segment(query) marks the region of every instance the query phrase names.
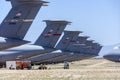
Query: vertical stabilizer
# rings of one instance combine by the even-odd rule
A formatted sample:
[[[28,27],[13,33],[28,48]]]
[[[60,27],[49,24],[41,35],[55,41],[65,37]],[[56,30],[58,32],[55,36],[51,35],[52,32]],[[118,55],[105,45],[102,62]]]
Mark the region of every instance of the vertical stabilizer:
[[[87,36],[78,36],[78,38],[77,38],[75,43],[71,45],[72,46],[68,49],[71,51],[74,52],[80,52],[81,49],[79,48],[82,48],[86,46],[85,43],[87,40],[87,38],[90,38]]]
[[[47,26],[44,30],[42,34],[40,36],[35,43],[36,45],[40,45],[44,47],[46,47],[53,48],[57,42],[63,31],[67,25],[67,24],[71,23],[67,21],[63,21],[59,20],[61,21],[56,20],[58,21],[45,20]]]
[[[80,44],[84,44],[89,37],[90,36],[79,36],[76,41],[76,43]]]
[[[48,3],[47,2],[36,0],[8,0],[6,1],[10,1],[12,5],[12,8],[6,17],[3,21],[1,25],[0,26],[0,36],[4,37],[11,38],[23,39],[34,19],[38,12],[42,5],[43,7],[44,3]]]
[[[64,35],[56,47],[56,48],[61,50],[64,51],[68,51],[68,47],[73,43],[74,43],[78,36],[80,32],[81,31],[64,31]]]
[[[92,46],[93,49],[98,49],[99,47],[98,43],[93,43]]]
[[[98,47],[97,46],[93,41],[95,40],[87,40],[85,44],[86,44],[86,48],[84,49],[87,49],[83,52],[91,54],[98,55],[98,50],[94,48]]]
[[[88,40],[84,43],[88,46],[92,46],[94,40]]]
[[[102,46],[101,45],[97,43],[93,43],[92,46],[93,51],[94,49],[94,53],[99,53],[100,49],[101,51]]]
[[[100,52],[103,46],[99,45],[98,54]]]

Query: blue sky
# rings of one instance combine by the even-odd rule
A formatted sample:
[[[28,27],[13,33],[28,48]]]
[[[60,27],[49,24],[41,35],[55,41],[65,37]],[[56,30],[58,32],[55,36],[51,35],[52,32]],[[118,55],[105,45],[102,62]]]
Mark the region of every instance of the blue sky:
[[[103,45],[110,45],[118,43],[120,43],[120,4],[120,0],[68,0],[44,0],[50,2],[48,5],[50,6],[42,7],[35,20],[34,21],[34,22],[29,30],[29,31],[25,37],[25,40],[28,40],[34,42],[44,29],[45,27],[45,23],[41,21],[44,20],[64,20],[71,21],[72,23],[72,24],[67,26],[66,30],[76,30],[83,31],[83,34],[81,35],[85,35],[90,36],[90,39],[92,39],[96,41],[97,42],[101,43]],[[11,7],[10,3],[5,1],[6,0],[0,0],[0,9],[1,7],[0,14],[0,22],[2,22],[2,21],[7,14]]]

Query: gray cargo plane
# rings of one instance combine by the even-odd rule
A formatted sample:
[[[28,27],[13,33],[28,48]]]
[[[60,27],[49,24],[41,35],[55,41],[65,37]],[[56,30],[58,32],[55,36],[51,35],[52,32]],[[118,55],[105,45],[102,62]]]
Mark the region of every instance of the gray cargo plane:
[[[42,6],[46,5],[47,2],[48,4],[48,2],[36,0],[8,0],[6,1],[10,1],[12,5],[12,8],[6,17],[3,21],[0,26],[0,50],[4,50],[10,48],[22,45],[27,43],[30,41],[27,41],[23,40],[24,37],[30,27],[30,26],[32,23],[36,15],[41,7]]]
[[[56,49],[54,47],[62,33],[66,26],[66,25],[70,23],[71,22],[65,21],[60,21],[62,20],[57,21],[45,20],[45,21],[47,25],[47,26],[42,33],[35,43],[34,45],[30,45],[28,44],[21,46],[5,50],[6,51],[0,51],[0,63],[5,63],[5,61],[9,61],[18,59],[23,60],[27,58],[42,54],[52,52],[50,51],[55,51]]]
[[[102,57],[106,58],[105,59],[115,62],[120,62],[120,46],[115,46],[117,47],[113,47],[115,48],[110,52]]]
[[[49,61],[51,59],[61,56],[66,55],[63,53],[66,53],[68,49],[68,48],[70,45],[70,44],[74,43],[77,38],[78,35],[80,35],[78,34],[82,32],[79,31],[64,31],[64,34],[62,38],[55,48],[59,50],[54,51],[50,53],[45,54],[38,56],[27,59],[30,60],[34,63],[37,63],[35,62],[39,63],[46,62],[48,60]]]
[[[61,51],[54,51],[54,52],[42,55],[36,58],[31,59],[29,59],[35,63],[39,64],[40,63],[57,63],[67,61],[71,61],[69,62],[74,61],[90,58],[98,55],[98,53],[93,53],[95,52],[91,53],[84,53],[86,52],[81,53],[80,48],[84,49],[85,50],[91,50],[88,48],[92,48],[83,44],[84,43],[88,41],[86,39],[89,37],[85,36],[79,36],[75,42],[75,38],[74,41],[74,42],[68,44],[70,45],[66,47],[68,48],[60,47],[60,46],[58,47],[62,49],[60,50],[64,50],[60,52]],[[78,49],[77,51],[75,50]]]
[[[70,61],[71,58],[73,58],[74,61],[76,60],[75,56],[79,57],[79,58],[83,57],[83,55],[80,55],[80,54],[79,55],[77,54],[78,52],[76,52],[76,48],[78,48],[80,46],[81,47],[82,46],[82,47],[87,47],[82,44],[79,45],[78,41],[80,40],[80,41],[82,41],[81,39],[78,38],[82,38],[77,36],[76,36],[76,39],[74,40],[74,42],[71,43],[69,43],[69,46],[66,49],[64,49],[64,52],[61,53],[63,55],[58,57],[54,57],[55,58],[49,59],[49,60],[46,60],[47,62],[58,63],[60,62]],[[74,43],[77,43],[77,46],[73,46],[74,45]],[[63,49],[62,47],[59,46],[60,48]],[[86,38],[85,36],[84,38]],[[74,47],[76,47],[74,48]],[[71,50],[71,49],[73,49]],[[83,39],[84,40],[84,39]],[[84,42],[84,41],[83,42]],[[71,50],[71,51],[70,51]],[[73,51],[72,50],[73,50]],[[85,59],[85,58],[84,59]],[[79,59],[80,60],[80,59]]]
[[[94,54],[99,53],[100,50],[98,50],[102,48],[102,46],[100,47],[101,46],[97,44],[99,43],[94,43],[93,41],[95,40],[87,40],[85,43],[86,47],[84,49],[82,48],[77,49],[80,50],[77,52],[85,53],[89,53]]]
[[[78,43],[79,39],[78,39],[77,43],[74,43],[76,44],[72,47],[70,48],[75,48],[71,50],[71,49],[69,50],[73,52],[73,53],[70,57],[66,58],[68,57],[64,58],[64,61],[71,61],[69,62],[74,61],[81,60],[91,58],[97,56],[98,56],[98,54],[100,50],[99,49],[95,49],[93,46],[94,43],[90,43],[92,44],[90,45],[91,44],[87,45],[90,41],[91,42],[92,41],[84,40],[87,41],[83,44],[84,43]],[[99,45],[95,46],[98,47],[98,46]],[[78,38],[79,38],[79,37],[78,36]],[[87,43],[87,44],[86,44],[86,43]]]

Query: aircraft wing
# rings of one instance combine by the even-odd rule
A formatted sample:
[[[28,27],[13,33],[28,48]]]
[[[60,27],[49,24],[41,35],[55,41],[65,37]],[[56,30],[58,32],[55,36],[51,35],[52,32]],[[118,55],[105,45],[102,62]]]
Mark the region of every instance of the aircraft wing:
[[[16,39],[12,39],[8,38],[10,39],[6,38],[0,37],[0,50],[4,50],[10,48],[18,46],[29,43],[29,41],[22,40]]]

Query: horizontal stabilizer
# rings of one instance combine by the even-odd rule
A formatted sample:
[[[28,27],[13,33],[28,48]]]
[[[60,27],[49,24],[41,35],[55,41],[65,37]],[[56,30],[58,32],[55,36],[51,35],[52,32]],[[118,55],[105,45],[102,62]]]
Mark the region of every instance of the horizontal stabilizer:
[[[0,50],[4,50],[10,48],[18,46],[29,43],[29,41],[20,40],[16,39],[4,39],[4,41],[0,41]]]
[[[49,2],[38,0],[7,0],[5,1],[10,1],[12,5],[12,7],[14,7],[20,5],[27,4],[27,5],[31,4],[34,5],[32,4],[38,5],[47,6],[47,3]]]

